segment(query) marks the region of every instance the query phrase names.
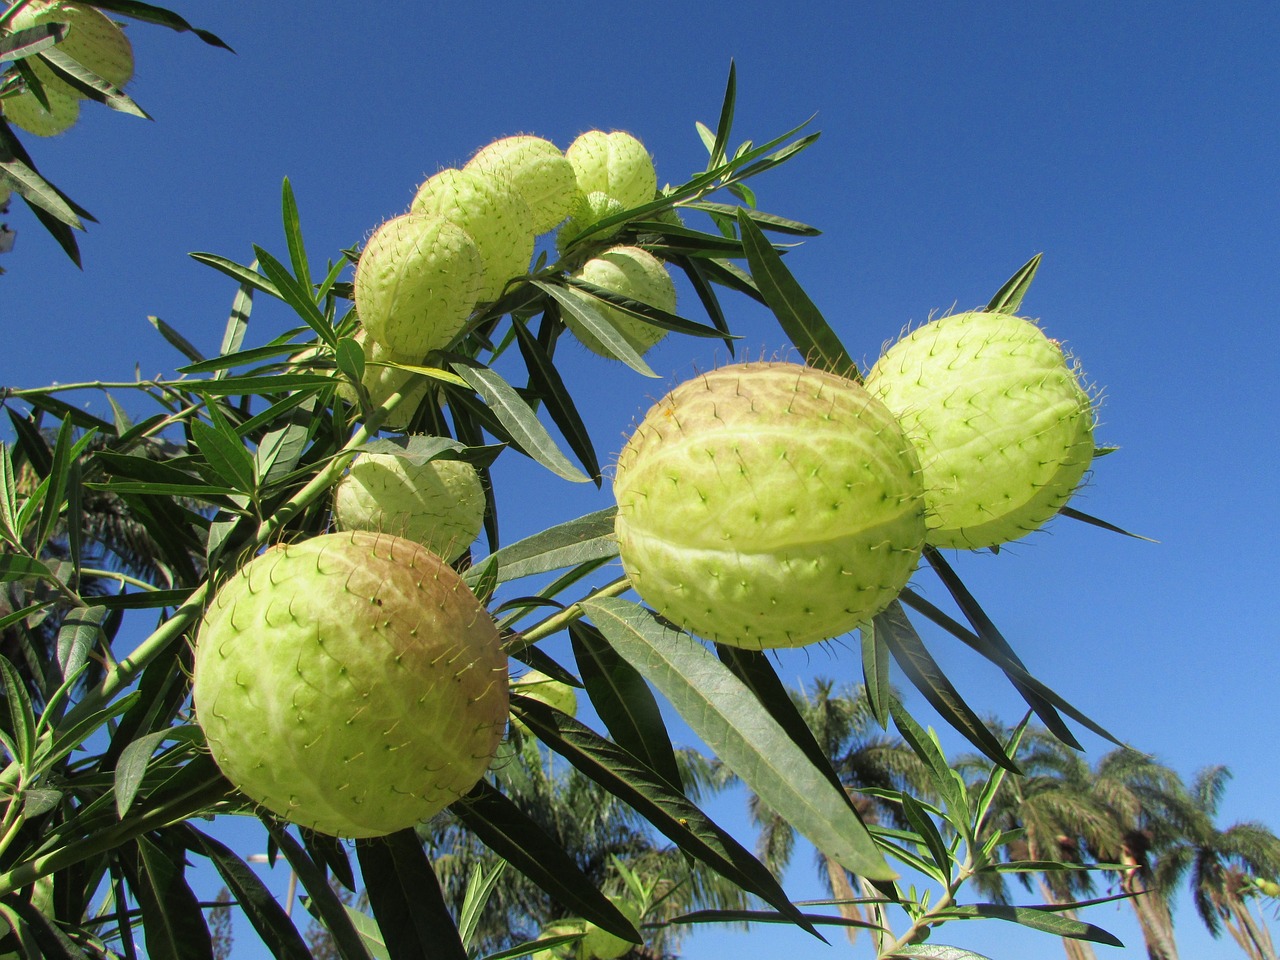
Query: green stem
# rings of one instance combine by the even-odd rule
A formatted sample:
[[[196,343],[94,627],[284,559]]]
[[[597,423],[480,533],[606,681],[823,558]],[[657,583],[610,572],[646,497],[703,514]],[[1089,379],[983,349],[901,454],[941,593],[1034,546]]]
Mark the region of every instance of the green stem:
[[[104,579],[112,579],[124,584],[132,585],[149,592],[153,592],[161,589],[146,581],[120,572],[96,568],[82,567],[81,574]]]
[[[578,601],[539,622],[528,630],[513,635],[504,646],[505,653],[511,654],[535,642],[558,632],[583,616],[582,601]],[[603,597],[616,597],[627,591],[631,585],[628,577],[624,575],[589,594],[584,600],[597,599]]]

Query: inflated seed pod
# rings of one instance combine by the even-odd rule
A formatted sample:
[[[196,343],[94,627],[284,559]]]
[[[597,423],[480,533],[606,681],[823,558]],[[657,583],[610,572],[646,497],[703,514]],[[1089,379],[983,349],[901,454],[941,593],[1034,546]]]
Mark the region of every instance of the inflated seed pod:
[[[577,199],[577,185],[573,169],[562,151],[548,140],[530,135],[518,135],[497,140],[482,148],[468,161],[464,169],[476,169],[491,173],[510,182],[524,198],[532,211],[534,232],[539,234],[549,231],[567,217]]]

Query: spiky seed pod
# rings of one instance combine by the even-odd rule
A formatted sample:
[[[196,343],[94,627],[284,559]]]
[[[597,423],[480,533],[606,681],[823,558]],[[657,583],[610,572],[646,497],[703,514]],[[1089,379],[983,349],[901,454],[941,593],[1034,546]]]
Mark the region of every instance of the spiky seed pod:
[[[565,154],[575,172],[579,192],[584,195],[599,191],[615,198],[626,208],[632,208],[654,200],[657,189],[657,179],[653,161],[642,143],[629,133],[618,131],[610,132],[595,130],[581,134],[566,150]]]
[[[80,98],[43,63],[35,58],[27,58],[28,64],[40,80],[48,105],[47,109],[29,89],[0,100],[0,111],[8,122],[36,136],[51,137],[62,133],[73,127],[78,120],[80,109]]]
[[[476,304],[483,281],[482,261],[476,245],[466,231],[441,217],[410,213],[387,220],[373,235],[359,258],[354,280],[354,294],[357,311],[369,337],[400,356],[424,357],[430,351],[445,348],[462,329]]]
[[[989,547],[1015,540],[1040,527],[1064,505],[1077,488],[1092,459],[1094,412],[1090,399],[1059,345],[1028,320],[1000,313],[968,312],[944,317],[917,328],[885,352],[866,377],[866,387],[894,411],[917,450],[924,472],[929,544],[959,548]]]
[[[579,198],[571,216],[562,225],[556,235],[557,250],[562,256],[572,241],[590,227],[609,217],[622,212],[625,208],[619,201],[600,191],[596,191]],[[612,228],[591,235],[590,240],[594,242],[606,242],[622,228],[620,224]]]
[[[709,640],[751,649],[798,646],[845,633],[881,610],[902,590],[918,561],[924,540],[923,492],[916,454],[892,414],[856,382],[816,369],[780,361],[730,365],[682,383],[650,409],[619,456],[613,485],[618,508],[615,528],[622,564],[638,594],[663,616]]]
[[[386,402],[394,392],[405,391],[405,398],[382,423],[382,429],[390,431],[406,430],[418,408],[429,392],[431,384],[426,378],[407,371],[383,365],[389,363],[420,365],[422,356],[400,356],[383,345],[369,338],[366,330],[362,328],[355,333],[355,338],[360,344],[366,360],[361,382],[369,395],[371,404],[376,407]],[[355,389],[344,379],[337,389],[338,395],[349,403],[356,404],[358,399]]]
[[[572,686],[552,678],[541,671],[529,670],[521,677],[512,683],[511,690],[531,699],[536,700],[571,716],[576,716],[578,703],[576,690]]]
[[[524,199],[507,180],[486,171],[446,169],[427,179],[419,188],[411,205],[411,212],[440,216],[465,230],[475,243],[483,265],[484,280],[477,298],[482,301],[496,301],[508,279],[527,274],[535,243],[532,211]]]
[[[334,492],[334,518],[338,529],[385,532],[416,541],[447,560],[455,560],[472,544],[482,529],[486,500],[477,468],[463,460],[439,458],[422,462],[406,456],[366,452],[357,456]]]
[[[420,545],[401,538],[358,531],[328,534],[270,550],[250,561],[219,589],[200,624],[195,654],[193,692],[196,714],[220,770],[249,798],[292,822],[337,837],[367,837],[391,833],[427,819],[467,792],[485,771],[503,735],[508,708],[506,664],[494,621],[461,579],[444,561]]]
[[[534,233],[540,234],[551,230],[570,213],[578,195],[576,178],[572,167],[561,150],[548,140],[531,135],[518,135],[497,140],[482,148],[468,161],[464,168],[485,171],[509,182],[524,198],[532,211]]]
[[[671,277],[662,261],[641,248],[630,246],[616,246],[587,261],[571,275],[609,291],[669,313],[675,312],[676,290]],[[645,353],[665,336],[667,330],[646,322],[583,291],[569,287],[571,293],[587,302],[608,318],[632,347],[639,353]],[[602,343],[566,310],[561,313],[568,328],[585,347],[602,356],[611,356]]]

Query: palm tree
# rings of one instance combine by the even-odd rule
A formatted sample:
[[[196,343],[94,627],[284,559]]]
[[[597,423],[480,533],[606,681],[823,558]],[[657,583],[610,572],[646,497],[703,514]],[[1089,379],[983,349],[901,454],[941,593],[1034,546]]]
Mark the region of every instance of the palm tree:
[[[933,792],[927,767],[904,740],[883,732],[876,721],[863,685],[846,685],[836,689],[830,679],[818,678],[810,690],[790,690],[791,698],[822,750],[829,759],[865,824],[887,821],[898,827],[906,825],[899,808],[890,802],[860,792],[864,787],[908,792],[925,798]],[[760,832],[758,855],[777,876],[785,870],[793,854],[796,838],[795,828],[752,794],[749,799],[749,811]],[[853,886],[856,879],[863,897],[879,896],[865,882],[853,876],[838,863],[819,852],[816,859],[822,878],[843,917],[869,924],[873,918],[856,901],[860,895]],[[859,928],[851,925],[845,929],[851,943],[855,941]]]
[[[1271,878],[1280,875],[1280,840],[1267,827],[1255,822],[1240,822],[1220,830],[1215,821],[1231,771],[1220,765],[1200,770],[1190,787],[1188,799],[1194,816],[1183,836],[1167,849],[1156,866],[1155,880],[1162,889],[1173,890],[1188,876],[1197,912],[1212,935],[1217,938],[1225,928],[1252,960],[1278,960],[1275,948],[1265,924],[1250,909],[1249,899],[1254,889],[1253,877]]]

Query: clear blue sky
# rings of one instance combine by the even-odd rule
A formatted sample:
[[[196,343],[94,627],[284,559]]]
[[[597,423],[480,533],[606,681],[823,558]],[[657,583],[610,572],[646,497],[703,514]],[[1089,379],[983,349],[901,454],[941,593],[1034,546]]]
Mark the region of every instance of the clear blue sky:
[[[170,0],[181,14],[227,39],[237,56],[146,24],[130,27],[140,66],[129,92],[156,118],[152,124],[90,105],[70,135],[28,143],[44,173],[101,219],[82,239],[85,271],[74,269],[19,203],[7,220],[20,234],[0,280],[0,384],[24,386],[171,372],[179,359],[152,331],[145,317],[158,314],[209,352],[217,350],[234,286],[185,254],[198,249],[247,260],[252,242],[283,253],[278,211],[281,178],[292,179],[313,260],[333,256],[406,207],[419,181],[501,135],[532,131],[564,145],[585,128],[628,129],[647,143],[663,181],[680,182],[705,163],[693,121],[714,123],[730,58],[739,66],[738,136],[764,141],[816,112],[819,145],[756,184],[763,208],[814,223],[825,231],[787,259],[854,356],[873,362],[883,342],[935,312],[981,305],[1034,252],[1045,261],[1023,309],[1076,354],[1104,397],[1099,439],[1122,449],[1101,461],[1077,506],[1161,542],[1132,541],[1063,521],[999,554],[956,557],[966,581],[1036,674],[1111,729],[1190,776],[1200,767],[1223,762],[1236,774],[1223,805],[1224,822],[1259,818],[1280,829],[1276,680],[1280,664],[1275,552],[1278,413],[1280,198],[1277,187],[1280,8],[1273,2],[724,4],[581,4],[255,3]],[[616,450],[630,422],[665,388],[580,351],[566,373],[572,387],[609,393],[587,409],[601,450]],[[608,504],[608,495],[559,483],[536,471],[512,470],[527,498],[503,503],[507,538]],[[742,937],[704,932],[687,941],[686,957],[848,956],[785,929]],[[1005,682],[940,636],[931,644],[975,709],[1016,720],[1021,703]],[[1061,956],[1057,942],[992,923],[947,929],[940,938],[1000,957]],[[650,364],[669,381],[726,359],[705,341],[678,340],[659,347]],[[782,657],[783,677],[861,675],[853,650],[834,647]],[[746,354],[782,351],[783,337],[760,311],[731,300]],[[1234,943],[1207,940],[1187,901],[1177,910],[1183,957],[1238,957]],[[1130,943],[1099,957],[1136,958],[1145,955],[1127,909],[1103,906],[1091,914]],[[796,897],[819,894],[804,852],[788,881]],[[287,320],[263,306],[250,336],[261,343]],[[936,600],[942,589],[922,574],[915,585]]]

